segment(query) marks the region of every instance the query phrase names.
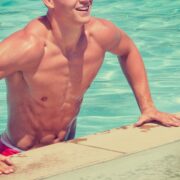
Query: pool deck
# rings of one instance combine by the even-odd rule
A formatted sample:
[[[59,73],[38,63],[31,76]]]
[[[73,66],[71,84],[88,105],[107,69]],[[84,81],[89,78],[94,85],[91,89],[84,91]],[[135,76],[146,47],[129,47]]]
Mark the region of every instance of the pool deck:
[[[58,179],[65,180],[93,180],[97,179],[106,180],[104,179],[123,180],[127,179],[134,180],[148,180],[152,179],[157,180],[174,179],[172,180],[180,179],[180,154],[177,152],[180,152],[180,127],[172,127],[168,128],[154,124],[147,124],[138,129],[131,126],[122,127],[72,140],[67,142],[60,143],[32,150],[13,156],[12,160],[16,165],[16,172],[10,175],[4,175],[0,176],[0,179],[5,180],[36,180],[45,179],[54,180]]]

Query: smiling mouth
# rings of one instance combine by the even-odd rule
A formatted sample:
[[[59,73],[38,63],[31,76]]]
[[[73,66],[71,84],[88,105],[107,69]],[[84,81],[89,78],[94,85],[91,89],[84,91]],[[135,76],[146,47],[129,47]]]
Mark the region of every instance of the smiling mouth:
[[[78,11],[88,11],[89,10],[89,6],[84,6],[86,7],[79,7],[75,9]]]

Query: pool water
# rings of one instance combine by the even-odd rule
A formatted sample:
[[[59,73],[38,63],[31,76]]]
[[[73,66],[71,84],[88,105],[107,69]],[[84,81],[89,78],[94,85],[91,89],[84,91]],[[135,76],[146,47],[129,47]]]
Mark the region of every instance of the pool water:
[[[127,32],[137,45],[143,57],[146,66],[151,90],[154,101],[157,107],[162,111],[172,112],[172,113],[180,111],[180,53],[179,49],[180,45],[180,25],[179,21],[180,17],[180,0],[160,0],[156,1],[150,0],[133,0],[129,1],[123,0],[100,0],[102,1],[94,0],[94,3],[92,11],[92,15],[110,20],[126,32]],[[87,92],[80,113],[78,120],[77,132],[76,137],[77,137],[120,126],[134,123],[140,114],[139,110],[131,90],[121,70],[116,56],[115,56],[107,52],[104,63],[98,75]],[[21,0],[0,0],[0,40],[1,40],[22,27],[29,21],[34,18],[46,14],[46,9],[43,5],[41,0],[28,0],[26,3]],[[7,113],[6,90],[4,80],[0,80],[0,133],[6,128]]]

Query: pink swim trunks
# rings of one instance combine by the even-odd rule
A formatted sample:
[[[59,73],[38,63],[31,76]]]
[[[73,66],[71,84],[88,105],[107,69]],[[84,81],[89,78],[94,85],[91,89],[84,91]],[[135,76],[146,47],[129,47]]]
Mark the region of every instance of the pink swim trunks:
[[[13,149],[12,149],[5,145],[0,141],[0,154],[5,155],[3,156],[8,156],[13,155],[21,152],[18,151]]]
[[[22,152],[22,150],[21,150],[16,147],[12,145],[6,133],[4,133],[0,135],[0,154],[5,156],[9,156]]]

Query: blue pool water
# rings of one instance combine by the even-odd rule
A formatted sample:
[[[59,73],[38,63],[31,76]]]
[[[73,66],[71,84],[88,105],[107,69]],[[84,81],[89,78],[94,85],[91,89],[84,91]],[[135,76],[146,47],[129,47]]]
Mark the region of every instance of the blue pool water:
[[[180,0],[160,0],[156,1],[152,0],[133,0],[129,1],[125,0],[100,0],[94,0],[92,15],[107,19],[111,21],[128,33],[130,37],[134,40],[142,55],[145,63],[148,74],[152,95],[156,105],[161,111],[175,112],[180,111],[180,53],[179,49],[180,45],[180,25],[179,21],[180,17]],[[137,106],[133,95],[123,75],[117,60],[116,56],[107,53],[106,55],[104,64],[95,80],[86,94],[78,120],[77,137],[101,131],[115,127],[133,123],[136,121],[140,113]],[[41,0],[30,0],[26,1],[18,0],[0,0],[0,40],[4,39],[8,35],[24,26],[28,21],[38,16],[45,15],[46,9],[42,4]],[[0,132],[2,132],[6,125],[7,114],[6,91],[4,80],[0,80]]]

